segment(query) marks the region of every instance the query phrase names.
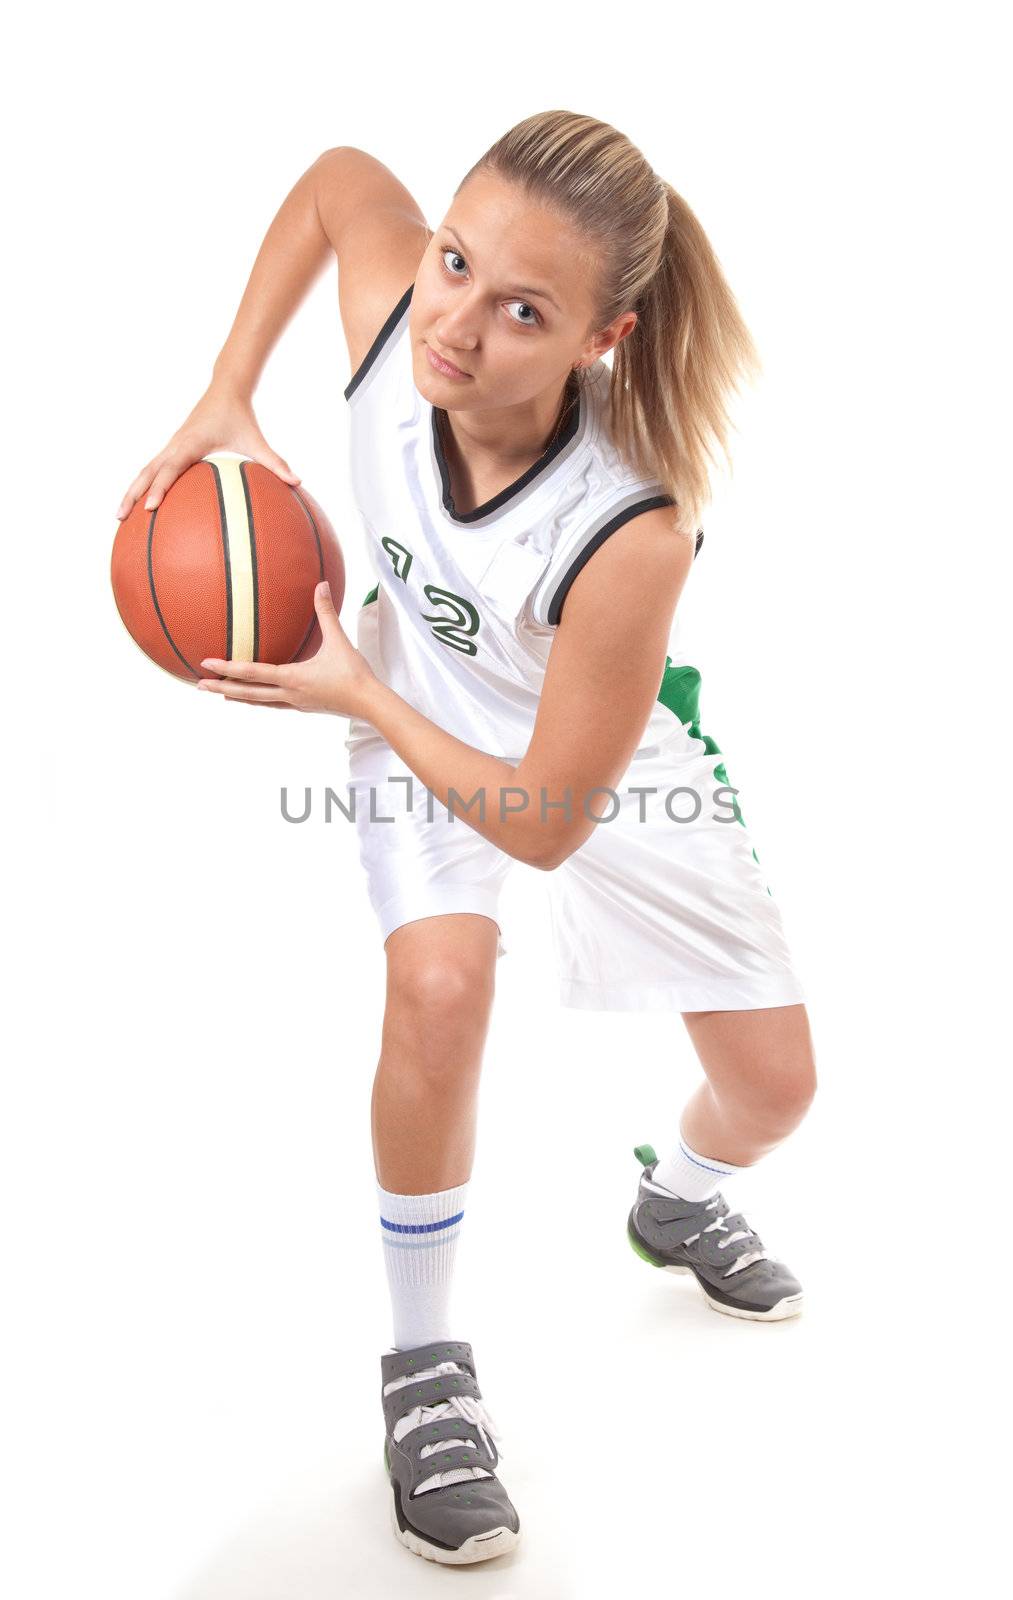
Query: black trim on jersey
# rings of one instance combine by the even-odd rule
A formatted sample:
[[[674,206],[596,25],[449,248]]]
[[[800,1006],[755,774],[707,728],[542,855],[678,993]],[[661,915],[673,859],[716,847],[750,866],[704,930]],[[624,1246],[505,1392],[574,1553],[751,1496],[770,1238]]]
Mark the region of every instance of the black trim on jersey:
[[[577,555],[559,582],[547,609],[548,624],[552,626],[558,625],[564,600],[575,578],[605,540],[622,526],[636,516],[653,509],[677,504],[673,497],[662,494],[638,501],[619,512],[600,528]],[[703,529],[697,531],[694,560],[703,542]]]
[[[414,285],[414,280],[385,321],[362,361],[343,392],[347,401],[360,384],[381,353],[394,329],[411,301]]]
[[[440,473],[442,488],[442,502],[445,510],[457,523],[468,524],[485,517],[512,499],[535,478],[545,471],[576,435],[581,424],[587,403],[582,386],[571,402],[565,423],[560,432],[539,458],[517,479],[489,500],[467,513],[459,514],[455,511],[447,463],[437,421],[437,408],[431,407],[431,421],[434,449]]]

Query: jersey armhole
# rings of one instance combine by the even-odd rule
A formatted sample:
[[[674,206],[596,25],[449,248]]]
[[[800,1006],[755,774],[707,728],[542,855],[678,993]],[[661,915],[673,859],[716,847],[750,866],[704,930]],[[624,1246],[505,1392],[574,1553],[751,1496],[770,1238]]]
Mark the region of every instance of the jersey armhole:
[[[603,510],[583,532],[570,548],[561,566],[551,565],[538,586],[531,602],[530,615],[538,626],[556,627],[559,623],[565,598],[578,574],[604,542],[621,527],[638,515],[657,508],[676,505],[675,498],[661,493],[651,496],[641,496],[616,511]],[[703,529],[697,529],[693,559],[698,555],[704,539]]]
[[[414,286],[414,279],[388,316],[363,359],[343,392],[346,402],[358,390],[393,338],[403,316],[405,316],[412,297]]]

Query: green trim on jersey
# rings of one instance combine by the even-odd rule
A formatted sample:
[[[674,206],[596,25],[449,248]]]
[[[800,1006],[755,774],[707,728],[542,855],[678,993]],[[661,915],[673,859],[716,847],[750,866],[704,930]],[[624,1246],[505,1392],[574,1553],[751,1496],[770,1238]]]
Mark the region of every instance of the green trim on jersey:
[[[721,753],[720,746],[708,735],[701,733],[699,704],[701,675],[698,669],[689,665],[673,666],[671,657],[666,655],[666,664],[657,700],[671,710],[683,725],[690,723],[688,733],[702,741],[708,754]],[[731,787],[723,761],[714,768],[714,775],[723,784]],[[745,827],[745,822],[736,798],[733,794],[732,803],[736,819]],[[751,854],[759,866],[759,858],[754,846]],[[773,896],[768,884],[767,892]]]
[[[362,603],[363,606],[377,600],[379,584],[377,585],[366,595],[364,600]]]
[[[701,675],[698,669],[689,665],[673,666],[670,657],[666,655],[666,665],[657,700],[669,708],[682,724],[691,723],[688,731],[692,737],[702,740],[708,754],[721,753],[720,747],[713,738],[701,732],[699,703]],[[724,763],[714,767],[714,774],[722,784],[730,786]],[[745,826],[737,801],[733,795],[732,803],[737,820]]]

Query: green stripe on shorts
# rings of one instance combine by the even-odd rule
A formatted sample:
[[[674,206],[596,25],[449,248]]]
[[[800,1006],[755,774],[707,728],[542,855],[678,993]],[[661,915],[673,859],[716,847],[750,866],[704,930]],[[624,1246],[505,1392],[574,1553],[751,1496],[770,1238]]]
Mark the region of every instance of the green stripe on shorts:
[[[694,737],[702,741],[708,754],[721,753],[720,747],[713,738],[701,732],[699,706],[701,675],[698,669],[690,665],[673,666],[670,656],[666,656],[666,666],[657,700],[671,710],[683,725],[690,724],[688,731]],[[714,775],[721,783],[731,787],[723,761],[714,768]],[[744,818],[739,807],[737,797],[733,795],[732,802],[736,819],[745,826]],[[759,865],[759,858],[754,847],[752,854]]]

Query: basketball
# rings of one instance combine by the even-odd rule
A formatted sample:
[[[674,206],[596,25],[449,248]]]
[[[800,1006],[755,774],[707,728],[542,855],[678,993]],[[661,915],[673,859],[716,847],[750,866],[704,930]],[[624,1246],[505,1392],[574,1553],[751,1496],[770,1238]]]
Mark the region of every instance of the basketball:
[[[321,641],[314,605],[315,584],[327,579],[336,611],[340,613],[345,587],[344,563],[338,541],[322,509],[302,485],[291,486],[261,464],[238,454],[212,453],[192,465],[171,484],[157,509],[148,512],[139,499],[118,527],[112,550],[111,582],[119,615],[134,641],[152,661],[176,677],[194,683],[210,674],[199,666],[203,658],[285,664],[314,655]]]

